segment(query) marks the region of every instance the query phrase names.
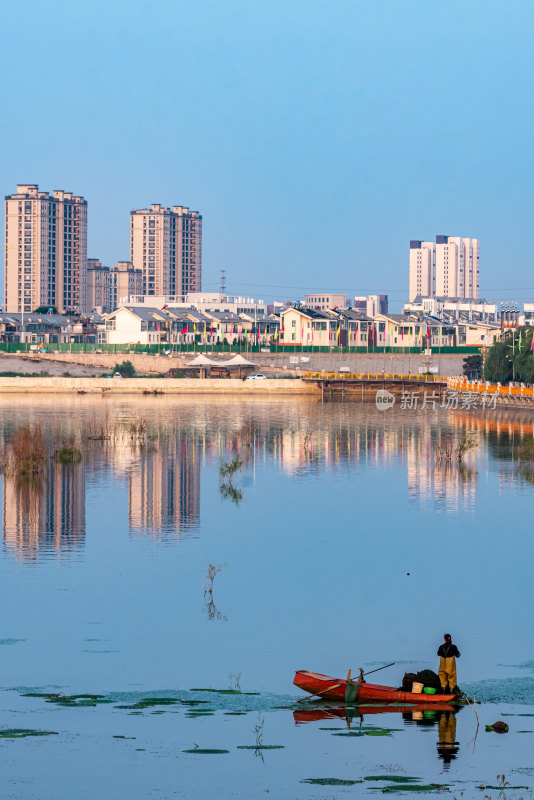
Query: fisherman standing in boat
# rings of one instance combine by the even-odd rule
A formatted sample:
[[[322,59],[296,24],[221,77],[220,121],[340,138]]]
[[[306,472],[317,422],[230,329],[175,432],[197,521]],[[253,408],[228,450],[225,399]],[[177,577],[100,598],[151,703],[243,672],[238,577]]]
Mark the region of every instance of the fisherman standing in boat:
[[[447,632],[444,636],[444,642],[438,649],[437,654],[440,658],[439,675],[442,693],[447,693],[447,684],[451,693],[455,693],[457,684],[456,662],[456,658],[461,656],[457,647],[452,642],[452,637]]]

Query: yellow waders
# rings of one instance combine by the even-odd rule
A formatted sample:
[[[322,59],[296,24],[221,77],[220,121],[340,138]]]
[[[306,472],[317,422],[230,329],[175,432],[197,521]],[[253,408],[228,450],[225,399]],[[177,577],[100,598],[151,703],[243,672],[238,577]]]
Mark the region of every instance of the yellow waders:
[[[439,676],[442,689],[445,689],[448,683],[451,690],[455,688],[457,684],[456,665],[455,657],[446,657],[440,656]]]

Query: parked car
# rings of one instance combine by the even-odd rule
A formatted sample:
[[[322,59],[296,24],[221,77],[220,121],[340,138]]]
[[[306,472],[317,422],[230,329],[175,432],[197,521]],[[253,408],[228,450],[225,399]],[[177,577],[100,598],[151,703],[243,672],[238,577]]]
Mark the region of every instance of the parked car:
[[[115,374],[114,372],[113,378],[122,378],[122,376],[120,372],[116,372]]]
[[[262,379],[266,379],[266,376],[263,374],[251,374],[244,379],[247,380],[251,380]]]

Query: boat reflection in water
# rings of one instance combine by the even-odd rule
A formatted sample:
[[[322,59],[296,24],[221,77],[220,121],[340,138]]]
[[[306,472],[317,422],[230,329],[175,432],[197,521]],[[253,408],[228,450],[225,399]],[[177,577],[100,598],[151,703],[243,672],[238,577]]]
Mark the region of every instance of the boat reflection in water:
[[[347,705],[335,707],[315,706],[293,711],[294,722],[298,725],[319,721],[340,719],[344,719],[348,729],[355,730],[362,726],[366,715],[389,714],[401,714],[405,724],[428,728],[437,725],[438,731],[437,751],[438,755],[443,761],[445,770],[449,768],[451,761],[455,759],[459,751],[459,744],[456,740],[456,715],[461,708],[447,703],[432,703],[434,704],[402,705],[365,705],[351,706]]]

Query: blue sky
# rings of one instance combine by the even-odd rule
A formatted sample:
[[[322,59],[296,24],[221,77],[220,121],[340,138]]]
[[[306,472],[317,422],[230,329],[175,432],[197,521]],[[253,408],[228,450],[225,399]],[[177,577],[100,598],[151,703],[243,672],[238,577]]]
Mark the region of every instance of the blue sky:
[[[305,290],[327,289],[352,293],[388,292],[394,304],[407,298],[409,240],[444,233],[481,238],[481,292],[490,298],[534,299],[532,259],[528,245],[532,221],[534,116],[532,93],[534,4],[527,0],[446,0],[269,0],[205,0],[195,3],[172,0],[69,3],[28,1],[3,6],[2,68],[4,124],[0,130],[0,171],[3,195],[14,191],[17,182],[37,182],[43,190],[61,188],[85,195],[89,204],[89,255],[109,264],[129,257],[129,210],[155,202],[188,205],[204,215],[204,289],[218,289],[220,268],[226,268],[228,290],[266,297],[301,297]]]

